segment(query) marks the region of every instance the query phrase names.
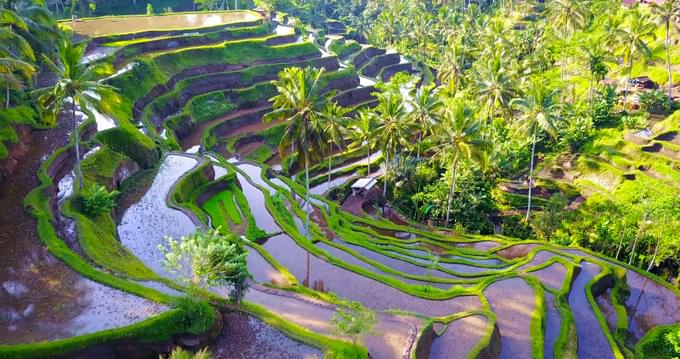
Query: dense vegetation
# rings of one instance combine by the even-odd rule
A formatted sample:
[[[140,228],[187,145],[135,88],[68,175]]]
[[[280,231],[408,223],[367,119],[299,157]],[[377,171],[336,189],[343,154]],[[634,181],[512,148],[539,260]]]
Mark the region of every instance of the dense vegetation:
[[[310,2],[305,6],[283,1],[267,1],[267,5],[323,24],[324,19],[339,19],[347,24],[350,36],[377,46],[393,48],[419,61],[425,82],[435,87],[411,91],[412,114],[390,105],[405,102],[396,86],[387,86],[373,115],[374,146],[395,160],[388,177],[388,196],[394,206],[415,219],[456,226],[462,231],[491,234],[497,224],[505,234],[526,238],[533,237],[563,244],[577,244],[678,280],[680,242],[673,235],[680,227],[676,158],[660,156],[654,146],[675,152],[673,143],[655,141],[647,147],[634,146],[623,138],[651,126],[674,111],[677,105],[670,96],[677,96],[677,69],[680,65],[677,0],[658,5],[622,7],[619,1],[554,1],[543,4],[490,2],[465,6],[464,2],[394,1]],[[653,133],[672,133],[678,125],[678,113],[655,125]],[[460,135],[462,141],[480,144],[485,154],[475,161],[473,147],[450,145]],[[658,89],[646,90],[637,84],[648,76]],[[475,124],[456,124],[456,118],[467,118]],[[384,122],[397,115],[396,127]],[[332,44],[341,54],[345,50]]]

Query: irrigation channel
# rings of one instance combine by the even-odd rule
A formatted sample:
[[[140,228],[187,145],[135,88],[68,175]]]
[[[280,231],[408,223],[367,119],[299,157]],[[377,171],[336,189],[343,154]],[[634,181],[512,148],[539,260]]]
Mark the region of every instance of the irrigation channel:
[[[110,258],[97,256],[84,232],[87,222],[72,213],[74,155],[67,125],[34,135],[34,144],[13,181],[0,185],[0,250],[3,278],[0,290],[0,344],[22,344],[67,338],[154,320],[173,311],[173,300],[185,291],[162,265],[163,256],[158,249],[167,235],[176,238],[217,225],[243,236],[248,250],[248,267],[252,276],[243,311],[223,311],[222,324],[204,344],[219,358],[321,358],[330,348],[325,340],[349,340],[335,332],[332,323],[338,297],[356,301],[377,312],[377,328],[363,340],[372,358],[553,357],[575,350],[580,357],[617,357],[655,327],[680,321],[680,298],[668,287],[614,261],[582,250],[502,237],[465,235],[409,222],[393,210],[376,211],[369,198],[354,197],[345,190],[371,166],[373,178],[384,176],[382,153],[363,150],[334,154],[330,174],[326,163],[313,164],[311,199],[308,205],[299,173],[286,175],[274,145],[267,143],[267,132],[282,123],[262,123],[262,116],[270,110],[268,84],[285,67],[300,65],[324,67],[333,75],[326,88],[341,105],[355,109],[375,104],[374,84],[393,75],[389,68],[411,64],[398,54],[364,45],[339,59],[332,52],[333,41],[345,41],[341,36],[330,37],[322,46],[295,33],[291,22],[256,30],[262,20],[255,12],[203,16],[195,14],[128,19],[109,19],[104,27],[85,21],[76,23],[75,31],[98,39],[89,51],[94,62],[116,57],[116,72],[104,81],[121,84],[127,76],[143,76],[135,56],[145,56],[166,67],[165,82],[131,93],[136,125],[146,137],[174,143],[175,151],[166,151],[151,165],[123,158],[111,175],[98,175],[123,192],[107,233],[100,232],[125,266],[117,266]],[[268,54],[286,48],[273,58],[251,53],[246,61],[232,55],[228,61],[179,67],[167,59],[201,49],[190,44],[203,32],[222,32],[243,27],[239,39],[221,38],[225,48],[245,43],[265,48]],[[86,158],[86,175],[113,150],[97,136],[122,127],[119,121],[94,112],[90,121],[83,121]],[[39,185],[49,217],[40,224],[53,229],[59,250],[47,251],[33,216],[23,211],[22,198]],[[199,121],[192,109],[207,96],[218,96],[234,105]],[[138,29],[140,35],[119,35],[132,42],[107,51],[106,37],[124,25]],[[252,242],[244,237],[249,224],[268,234]],[[618,286],[631,289],[625,300],[610,293]],[[42,168],[52,180],[46,184],[32,176]],[[618,330],[616,313],[626,313],[626,327]],[[170,52],[150,43],[176,41]],[[229,288],[210,288],[217,298],[225,298]],[[413,81],[401,90],[407,98],[415,85]],[[310,212],[311,227],[304,226],[305,210]]]

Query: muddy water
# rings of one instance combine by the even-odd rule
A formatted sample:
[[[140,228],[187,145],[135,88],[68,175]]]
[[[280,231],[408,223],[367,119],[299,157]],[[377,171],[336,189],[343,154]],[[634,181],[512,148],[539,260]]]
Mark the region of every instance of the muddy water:
[[[653,327],[657,325],[671,324],[680,322],[680,298],[668,289],[657,283],[631,270],[627,270],[627,283],[630,290],[630,295],[625,304],[629,314],[629,330],[636,342]]]
[[[384,272],[368,263],[363,261],[349,253],[327,244],[323,243],[317,243],[316,246],[330,253],[335,257],[347,263],[352,264],[382,275],[395,278],[405,283],[417,285],[427,285],[444,289],[450,288],[453,284],[449,283],[438,283],[415,280]]]
[[[137,257],[151,269],[160,274],[168,275],[161,264],[163,256],[156,246],[164,242],[165,236],[170,236],[176,239],[194,232],[197,227],[188,216],[182,212],[168,207],[166,200],[168,193],[181,176],[197,165],[198,161],[192,158],[176,155],[169,155],[164,159],[152,184],[146,193],[138,203],[134,204],[124,213],[118,228],[118,233],[121,243],[129,249]]]
[[[263,193],[249,182],[246,179],[240,172],[237,172],[237,176],[243,192],[248,201],[249,205],[257,226],[261,229],[269,233],[274,233],[282,231],[276,223],[274,219],[268,211],[265,205],[265,201]],[[243,165],[239,165],[239,168],[244,169]],[[257,169],[260,167],[251,166]]]
[[[565,266],[560,263],[553,263],[547,267],[540,270],[529,273],[531,275],[536,277],[545,285],[554,289],[560,290],[563,285],[565,277],[567,272]]]
[[[343,185],[351,179],[354,175],[349,175],[347,176],[339,177],[330,181],[330,185],[328,181],[326,181],[316,186],[310,188],[310,193],[313,195],[322,195],[330,189]]]
[[[319,359],[323,357],[322,352],[318,349],[291,339],[267,324],[251,316],[237,312],[224,315],[225,326],[216,341],[209,349],[215,359],[240,358],[267,359],[273,358],[282,359]]]
[[[165,31],[186,29],[216,26],[233,22],[246,21],[253,21],[261,18],[254,13],[241,11],[231,11],[233,12],[176,14],[159,16],[140,16],[110,17],[64,22],[63,24],[73,29],[75,33],[92,37],[106,36],[116,34],[147,31]]]
[[[547,313],[544,342],[544,358],[554,358],[554,347],[560,334],[561,317],[555,303],[555,299],[553,294],[547,292],[545,293],[546,309]]]
[[[610,346],[594,313],[586,296],[585,289],[588,282],[601,271],[600,266],[587,262],[583,262],[581,271],[577,276],[574,282],[570,293],[568,299],[575,320],[578,342],[578,356],[584,358],[613,358],[612,351]]]
[[[522,278],[512,278],[498,281],[488,287],[484,293],[491,306],[492,311],[496,313],[497,317],[497,324],[499,328],[501,336],[501,349],[500,358],[531,358],[531,345],[530,328],[531,318],[535,306],[533,289]]]
[[[411,296],[389,286],[346,270],[328,263],[312,255],[310,259],[310,271],[309,275],[311,286],[318,290],[331,291],[343,297],[357,300],[374,309],[384,310],[397,308],[427,315],[440,316],[481,307],[478,297],[461,297],[440,301],[423,299]],[[306,276],[306,262],[307,252],[287,235],[279,235],[268,240],[264,246],[270,254],[295,275],[300,283],[304,283]]]
[[[474,315],[453,321],[448,325],[444,334],[434,340],[429,358],[432,359],[444,359],[467,358],[469,353],[472,349],[482,338],[486,333],[487,319],[479,315]]]
[[[248,253],[247,261],[248,263],[248,269],[254,280],[259,283],[268,283],[282,286],[288,284],[281,274],[255,250],[251,247],[247,247]]]
[[[36,173],[40,165],[54,149],[65,144],[71,121],[61,121],[56,129],[32,133],[32,145],[18,164],[14,175],[0,184],[0,344],[21,343],[63,338],[131,323],[144,318],[160,309],[143,300],[84,279],[50,254],[42,244],[36,233],[36,222],[23,208],[23,197],[38,184]],[[63,183],[62,188],[67,191],[69,184]]]

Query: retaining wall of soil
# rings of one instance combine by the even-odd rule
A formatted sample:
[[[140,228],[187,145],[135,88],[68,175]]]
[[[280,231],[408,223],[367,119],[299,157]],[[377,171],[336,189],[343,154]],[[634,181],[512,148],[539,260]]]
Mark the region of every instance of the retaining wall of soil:
[[[403,63],[399,64],[393,65],[384,68],[380,74],[380,78],[381,78],[383,82],[388,82],[395,75],[400,72],[411,73],[413,72],[413,67],[411,63]]]
[[[197,206],[201,207],[211,198],[229,188],[236,183],[234,176],[227,176],[222,179],[214,182],[205,186],[201,194],[197,197],[196,202]]]
[[[228,28],[247,27],[256,26],[262,24],[263,20],[259,20],[238,22],[196,29],[186,29],[163,31],[148,31],[108,36],[93,38],[88,46],[88,50],[107,42],[111,42],[129,40],[133,40],[146,38],[161,37],[177,36],[189,33],[199,33],[199,34],[217,31]]]
[[[0,182],[9,177],[14,173],[15,169],[21,160],[30,149],[31,144],[31,127],[24,125],[16,125],[14,128],[18,138],[17,143],[5,143],[8,153],[6,157],[0,161]]]
[[[257,65],[280,63],[285,63],[269,60],[260,60],[249,63],[237,64],[216,64],[193,67],[182,71],[172,76],[166,83],[157,85],[150,90],[148,94],[136,100],[133,107],[133,113],[136,117],[140,115],[148,104],[156,98],[171,90],[177,82],[192,77],[220,72],[235,71]],[[314,58],[320,57],[321,53],[314,53],[312,54],[285,59],[285,62],[305,61]],[[292,39],[291,44],[296,39]]]
[[[415,348],[415,358],[421,358],[425,359],[430,357],[431,348],[433,343],[437,336],[434,330],[432,325],[427,325],[423,330],[417,340]]]
[[[382,69],[388,66],[396,65],[400,63],[401,59],[400,55],[397,53],[392,53],[375,57],[369,64],[364,66],[361,70],[362,74],[371,77],[376,78]]]
[[[371,94],[378,91],[375,87],[371,86],[366,87],[356,88],[339,94],[334,98],[338,105],[345,107],[352,107],[350,106],[371,101],[377,99]]]
[[[358,69],[362,68],[365,65],[372,60],[375,56],[379,56],[385,54],[386,50],[378,48],[372,47],[368,47],[358,52],[351,63]]]
[[[124,47],[114,55],[113,62],[114,67],[118,67],[132,58],[140,54],[171,49],[188,47],[201,46],[207,45],[229,40],[236,40],[255,37],[256,36],[263,36],[264,34],[259,32],[254,28],[254,32],[243,32],[234,34],[233,32],[227,31],[215,32],[216,36],[212,37],[204,36],[183,36],[167,38],[161,38],[156,40],[139,43],[131,44]]]
[[[496,323],[495,324],[489,344],[487,347],[481,350],[477,358],[482,359],[496,359],[500,357],[501,347],[501,336],[500,331]]]
[[[114,340],[107,342],[95,344],[81,349],[71,351],[57,355],[50,356],[51,358],[60,359],[87,359],[91,358],[106,359],[124,358],[135,359],[153,359],[158,358],[159,353],[169,353],[175,348],[179,346],[190,349],[197,350],[209,345],[220,333],[224,325],[222,314],[218,311],[215,311],[216,318],[211,328],[207,331],[198,335],[190,334],[177,334],[166,340],[155,342],[142,342],[136,337]]]
[[[161,125],[165,118],[178,111],[193,97],[213,91],[247,87],[257,83],[275,79],[279,71],[253,76],[248,83],[242,80],[242,74],[238,72],[226,72],[213,68],[214,71],[209,71],[204,74],[215,74],[211,76],[204,76],[188,83],[186,87],[183,88],[178,96],[160,106],[154,106],[150,120],[157,126]],[[339,65],[335,57],[323,58],[312,58],[311,62],[309,58],[292,59],[282,64],[294,64],[304,62],[313,67],[323,67],[330,71],[334,71],[338,69]],[[169,84],[154,87],[151,93],[136,103],[135,108],[135,113],[140,114],[144,111],[144,107],[148,106],[156,98],[173,90],[174,85]],[[234,71],[243,69],[249,66],[243,66],[238,69],[233,69]],[[271,63],[263,63],[259,65],[269,64],[274,65],[278,63],[273,62]],[[150,97],[153,92],[156,96]]]

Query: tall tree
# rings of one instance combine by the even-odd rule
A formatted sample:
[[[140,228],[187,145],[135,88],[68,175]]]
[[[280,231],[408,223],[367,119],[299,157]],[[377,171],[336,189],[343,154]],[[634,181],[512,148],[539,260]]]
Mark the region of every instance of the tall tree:
[[[367,176],[370,176],[371,171],[370,160],[370,153],[374,145],[374,139],[373,137],[376,125],[376,122],[372,113],[365,109],[360,111],[352,123],[349,127],[348,135],[351,141],[351,147],[356,148],[360,148],[365,147],[367,154]]]
[[[586,27],[591,17],[590,8],[591,0],[553,0],[548,3],[547,12],[549,22],[555,29],[557,34],[567,43],[571,40],[575,32]],[[564,80],[564,75],[567,57],[565,51],[562,51],[561,70],[561,76]]]
[[[650,16],[641,12],[638,8],[634,8],[626,13],[626,21],[617,29],[616,33],[620,47],[620,52],[627,66],[627,75],[624,96],[624,107],[627,107],[627,101],[633,64],[635,59],[641,55],[643,59],[647,59],[651,57],[651,51],[648,46],[647,42],[655,37],[655,25],[651,20]]]
[[[270,121],[276,119],[286,119],[286,125],[285,131],[279,146],[279,151],[283,156],[292,147],[297,149],[298,160],[302,157],[305,173],[305,211],[306,215],[305,224],[306,239],[310,240],[310,214],[311,208],[309,184],[309,160],[318,159],[322,157],[326,147],[323,125],[326,116],[324,112],[325,100],[320,82],[325,69],[290,67],[279,73],[279,79],[271,82],[277,88],[278,94],[270,99],[275,110],[265,115],[263,121]],[[309,285],[310,257],[307,253],[307,285]]]
[[[434,153],[433,160],[450,161],[451,174],[450,185],[447,203],[447,210],[445,220],[445,226],[449,225],[452,202],[456,187],[456,180],[458,168],[461,160],[466,161],[473,161],[481,165],[486,163],[486,154],[491,144],[481,137],[481,121],[474,119],[472,112],[461,100],[454,100],[444,113],[442,120],[438,125],[433,135],[430,139],[435,145],[433,148]]]
[[[559,105],[556,101],[556,97],[558,90],[550,87],[541,79],[534,79],[528,83],[526,91],[526,98],[519,98],[511,100],[511,105],[516,109],[522,113],[517,120],[517,133],[521,136],[530,133],[532,146],[530,164],[530,170],[528,180],[528,202],[526,216],[527,222],[530,217],[532,194],[536,143],[539,135],[544,132],[554,137],[557,133],[555,122],[556,111]]]
[[[666,0],[661,4],[652,1],[652,9],[657,19],[665,28],[665,41],[668,78],[668,94],[669,108],[672,108],[672,93],[673,81],[671,63],[671,57],[670,53],[671,49],[671,23],[680,23],[680,0]]]
[[[19,15],[10,10],[4,9],[0,9],[0,46],[0,84],[5,90],[5,107],[10,107],[10,90],[22,90],[25,86],[26,80],[34,74],[35,69],[32,63],[35,59],[34,51],[27,40],[17,31],[28,32],[28,26]]]
[[[58,80],[52,87],[35,90],[39,102],[43,107],[47,115],[55,121],[67,102],[71,110],[71,118],[74,128],[75,150],[77,162],[76,171],[79,186],[82,190],[82,173],[80,161],[80,139],[76,114],[76,107],[84,110],[94,109],[103,114],[112,114],[121,103],[121,99],[114,87],[100,83],[96,79],[96,67],[84,64],[83,59],[86,43],[74,44],[64,39],[59,42],[58,46],[59,64],[55,63],[48,57],[43,54],[43,60],[49,70],[57,76]]]
[[[409,117],[417,131],[417,152],[416,157],[419,161],[421,152],[421,144],[423,139],[431,134],[433,127],[438,121],[442,110],[443,104],[439,99],[435,91],[435,86],[423,86],[416,91],[415,96],[407,101],[411,102],[412,110],[409,114]]]
[[[383,196],[387,199],[387,185],[390,159],[394,159],[402,147],[406,147],[410,140],[409,136],[411,136],[410,125],[406,118],[406,113],[403,99],[398,91],[389,91],[378,94],[378,99],[379,103],[375,110],[375,116],[377,124],[374,133],[374,137],[378,146],[381,150],[384,157],[385,165],[385,171],[383,183]]]
[[[505,66],[503,58],[507,55],[503,52],[493,54],[487,62],[481,63],[476,67],[473,75],[475,83],[475,92],[482,108],[482,115],[484,120],[489,121],[493,119],[497,114],[506,114],[509,110],[509,103],[515,96],[515,85]]]
[[[328,143],[328,190],[330,190],[331,175],[332,169],[332,157],[334,148],[343,148],[345,144],[344,138],[344,134],[348,124],[351,119],[347,116],[349,109],[343,107],[334,102],[329,102],[325,109],[326,118],[323,125]]]

